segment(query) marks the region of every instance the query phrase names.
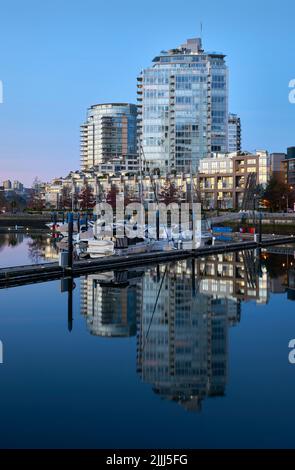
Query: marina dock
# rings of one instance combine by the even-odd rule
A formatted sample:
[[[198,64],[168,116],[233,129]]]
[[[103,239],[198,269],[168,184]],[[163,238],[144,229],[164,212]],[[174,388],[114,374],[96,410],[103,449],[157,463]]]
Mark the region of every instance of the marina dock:
[[[274,236],[265,238],[259,243],[255,241],[231,242],[212,246],[204,247],[193,250],[184,250],[162,251],[118,256],[117,255],[95,259],[75,261],[71,269],[59,267],[59,262],[0,268],[0,289],[22,285],[59,279],[67,276],[76,277],[93,273],[114,270],[125,270],[132,267],[137,267],[151,265],[168,263],[179,260],[190,258],[196,258],[221,253],[258,249],[293,243],[295,252],[295,238],[292,236]]]

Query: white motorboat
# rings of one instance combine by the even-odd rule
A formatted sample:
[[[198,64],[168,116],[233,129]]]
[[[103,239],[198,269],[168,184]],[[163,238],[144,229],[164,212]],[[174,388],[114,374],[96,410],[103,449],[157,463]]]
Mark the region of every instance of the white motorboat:
[[[114,242],[110,240],[104,239],[99,240],[95,239],[91,239],[93,240],[88,240],[87,252],[91,258],[98,258],[106,256],[109,256],[114,254]]]
[[[83,228],[82,228],[77,236],[77,243],[83,242],[88,243],[89,240],[93,240],[94,238],[94,233],[92,228],[91,227],[87,229],[85,227],[84,231]]]

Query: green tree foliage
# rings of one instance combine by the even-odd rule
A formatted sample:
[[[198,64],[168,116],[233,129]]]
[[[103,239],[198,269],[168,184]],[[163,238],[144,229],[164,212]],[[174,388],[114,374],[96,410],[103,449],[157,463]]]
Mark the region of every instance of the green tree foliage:
[[[287,201],[290,208],[294,201],[294,190],[287,185],[279,179],[274,176],[270,179],[264,193],[263,198],[266,204],[272,211],[276,211],[285,210],[287,207]]]
[[[2,211],[6,209],[7,207],[7,201],[5,195],[3,191],[0,191],[0,210]]]
[[[86,184],[81,191],[79,196],[80,208],[83,210],[87,210],[87,211],[95,206],[95,200],[93,192],[91,188],[88,184]]]

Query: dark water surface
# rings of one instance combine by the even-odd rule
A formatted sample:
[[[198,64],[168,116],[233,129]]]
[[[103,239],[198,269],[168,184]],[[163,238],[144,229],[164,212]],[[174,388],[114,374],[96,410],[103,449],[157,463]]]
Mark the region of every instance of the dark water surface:
[[[0,366],[0,447],[62,447],[97,448],[148,447],[162,448],[295,447],[294,427],[295,365],[290,364],[288,343],[295,335],[295,309],[294,256],[262,254],[258,259],[253,252],[215,256],[195,261],[194,276],[191,260],[155,267],[89,276],[75,280],[73,295],[73,312],[69,311],[69,294],[61,291],[61,281],[57,281],[0,290],[0,339],[3,344],[3,362]],[[1,244],[0,265],[4,265],[13,259],[11,247]],[[27,238],[15,248],[21,260],[29,259]]]

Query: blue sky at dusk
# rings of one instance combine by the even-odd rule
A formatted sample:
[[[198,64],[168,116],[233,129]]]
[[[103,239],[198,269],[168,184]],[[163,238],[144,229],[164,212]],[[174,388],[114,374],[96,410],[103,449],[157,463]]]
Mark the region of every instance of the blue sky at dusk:
[[[142,68],[149,65],[154,56],[162,49],[172,48],[184,42],[187,38],[199,36],[201,20],[203,24],[203,45],[206,50],[226,53],[229,70],[230,111],[241,115],[243,148],[249,150],[265,148],[271,151],[285,151],[287,146],[295,145],[295,105],[288,102],[289,82],[295,75],[294,21],[295,5],[293,1],[242,1],[154,0],[133,1],[67,0],[58,1],[12,0],[1,2],[0,55],[0,77],[4,90],[4,103],[0,105],[0,181],[6,178],[18,179],[30,185],[36,175],[48,182],[52,177],[66,175],[70,170],[79,168],[79,127],[85,118],[87,107],[94,103],[118,101],[136,102],[136,76]]]

